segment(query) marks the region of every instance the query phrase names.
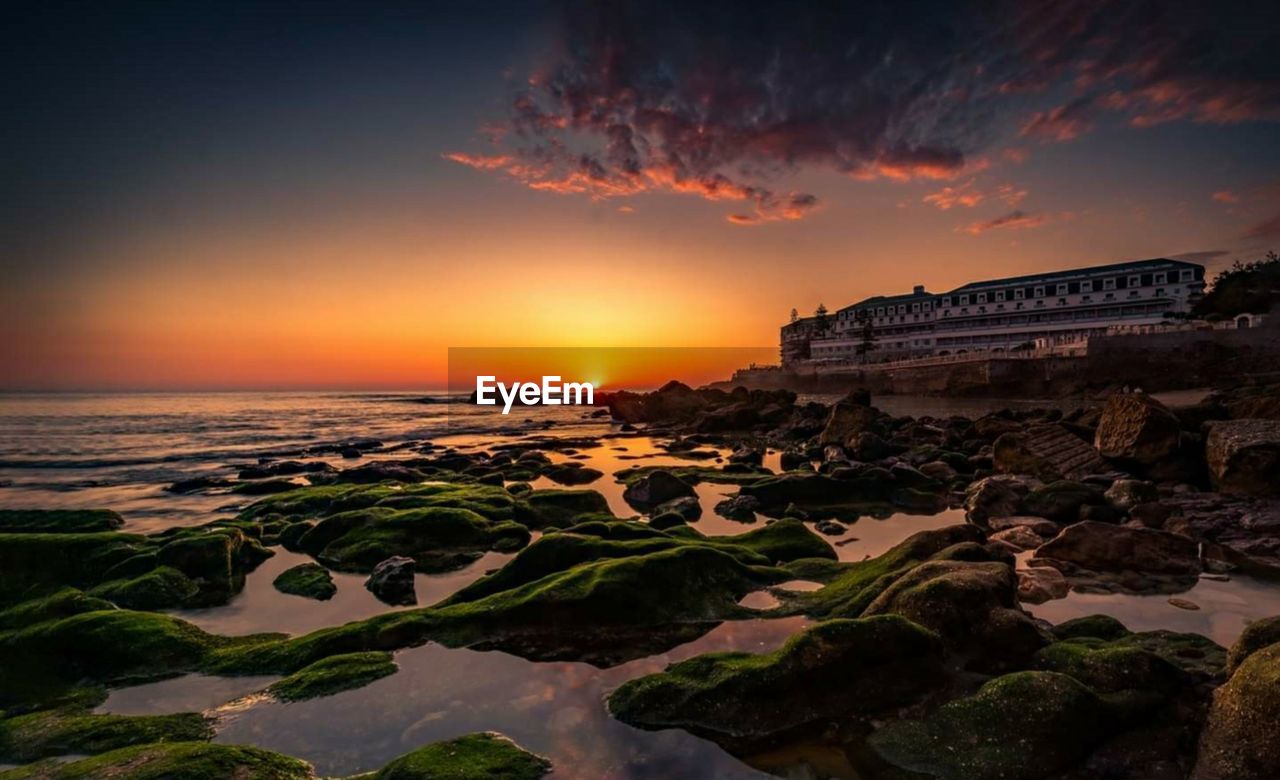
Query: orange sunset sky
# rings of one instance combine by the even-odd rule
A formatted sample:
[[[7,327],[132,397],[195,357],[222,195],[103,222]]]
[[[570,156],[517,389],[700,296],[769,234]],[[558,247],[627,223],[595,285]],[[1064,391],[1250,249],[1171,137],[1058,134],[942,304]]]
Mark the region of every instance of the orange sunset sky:
[[[550,4],[500,4],[484,13],[338,3],[305,13],[292,6],[251,14],[234,4],[141,7],[132,15],[33,8],[7,34],[7,72],[32,75],[5,88],[20,116],[7,143],[0,327],[1,390],[384,388],[431,389],[445,385],[448,347],[773,347],[792,306],[804,313],[922,284],[937,293],[971,280],[1147,257],[1189,255],[1216,270],[1280,246],[1280,92],[1275,75],[1229,59],[1251,42],[1248,24],[1222,32],[1218,47],[1196,58],[1140,47],[1098,71],[1100,38],[1054,34],[1057,4],[1021,4],[1006,36],[947,56],[952,64],[1006,42],[1000,62],[968,63],[943,81],[905,95],[878,65],[806,63],[788,70],[788,38],[758,42],[773,60],[662,34],[670,19],[570,24]],[[767,39],[778,26],[765,18],[685,22],[693,41]],[[904,35],[894,67],[926,72],[937,47],[894,16],[875,28]],[[846,49],[839,35],[859,36],[859,19],[822,20],[830,38],[805,39],[812,57]],[[1218,23],[1207,16],[1157,20],[1171,31]],[[964,30],[990,22],[959,17],[948,23]]]

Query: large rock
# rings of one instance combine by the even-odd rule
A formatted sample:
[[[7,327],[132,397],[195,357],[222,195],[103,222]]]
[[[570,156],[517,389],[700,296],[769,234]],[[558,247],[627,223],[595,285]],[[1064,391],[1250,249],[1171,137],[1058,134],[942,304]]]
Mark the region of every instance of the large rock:
[[[1100,488],[1084,483],[1065,480],[1061,480],[1033,489],[1023,498],[1021,508],[1025,514],[1049,519],[1064,524],[1072,523],[1079,519],[1082,507],[1100,505],[1104,503],[1104,493]]]
[[[414,562],[412,558],[398,556],[384,560],[375,566],[364,586],[386,604],[397,605],[411,605],[417,603],[414,578]]]
[[[845,399],[833,405],[825,426],[818,439],[820,445],[838,444],[836,445],[854,444],[851,440],[859,434],[876,431],[880,413],[874,408]]]
[[[1159,494],[1154,484],[1145,481],[1132,479],[1118,479],[1105,492],[1106,499],[1113,505],[1119,509],[1127,512],[1137,505],[1153,503],[1159,501]]]
[[[1017,570],[1018,582],[1018,597],[1020,602],[1030,604],[1040,604],[1048,601],[1066,597],[1070,588],[1069,583],[1062,573],[1048,565]]]
[[[911,777],[944,778],[948,780],[1038,780],[1058,776],[1078,764],[1111,733],[1113,719],[1106,703],[1094,692],[1066,674],[1030,671],[1002,676],[983,685],[974,696],[949,702],[921,721],[903,720],[893,722],[871,735],[867,745],[889,764],[912,771]]]
[[[829,718],[872,717],[914,702],[945,680],[942,645],[934,634],[900,617],[887,616],[867,619],[825,621],[793,637],[778,651],[757,655],[739,652],[702,655],[670,666],[665,671],[627,682],[609,697],[609,711],[625,723],[646,728],[680,728],[715,737],[756,738],[782,733]]]
[[[1095,447],[1103,457],[1128,464],[1150,466],[1172,458],[1178,450],[1181,433],[1179,421],[1163,404],[1142,393],[1111,395],[1105,406],[1095,436]]]
[[[1280,420],[1236,420],[1212,423],[1206,443],[1206,456],[1212,481],[1217,489],[1227,493],[1259,496],[1280,494]]]
[[[1214,701],[1201,736],[1199,755],[1191,780],[1272,780],[1280,776],[1280,735],[1276,732],[1280,721],[1280,642],[1251,654],[1235,672],[1227,683],[1215,692]]]
[[[1197,543],[1188,537],[1164,531],[1094,522],[1082,522],[1067,527],[1058,536],[1041,546],[1033,553],[1034,557],[1064,562],[1095,571],[1133,571],[1179,575],[1195,575],[1201,570]]]
[[[696,497],[696,492],[692,486],[667,471],[653,471],[629,484],[623,494],[624,501],[639,510],[647,511],[674,499],[686,497]]]
[[[1009,474],[984,478],[970,485],[966,493],[965,506],[967,518],[973,523],[984,524],[993,518],[1006,517],[1019,515],[1022,499],[1031,491],[1031,483]]]
[[[1032,475],[1044,480],[1077,479],[1106,470],[1096,451],[1084,441],[1061,425],[1053,424],[1032,425],[1024,431],[1006,433],[999,436],[993,446],[993,468],[998,473]]]

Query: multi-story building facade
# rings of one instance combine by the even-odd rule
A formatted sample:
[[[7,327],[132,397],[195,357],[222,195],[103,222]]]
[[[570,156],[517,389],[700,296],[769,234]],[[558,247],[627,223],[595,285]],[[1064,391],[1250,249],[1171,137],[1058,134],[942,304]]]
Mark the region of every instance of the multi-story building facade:
[[[798,319],[782,329],[783,365],[801,362],[874,362],[967,352],[1030,349],[1037,345],[1085,340],[1117,325],[1155,325],[1172,315],[1186,315],[1202,295],[1205,286],[1203,265],[1168,259],[1154,259],[970,283],[945,293],[931,294],[918,285],[911,294],[871,297],[827,315],[824,328],[819,318]]]

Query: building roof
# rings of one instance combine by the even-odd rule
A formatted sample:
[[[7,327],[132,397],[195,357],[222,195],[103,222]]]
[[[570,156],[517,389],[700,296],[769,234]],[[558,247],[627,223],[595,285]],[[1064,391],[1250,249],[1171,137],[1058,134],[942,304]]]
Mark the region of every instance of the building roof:
[[[1172,265],[1196,268],[1203,268],[1198,264],[1166,258],[1155,258],[1151,259],[1071,269],[990,280],[971,282],[950,291],[946,294],[981,288],[1031,283],[1047,280],[1081,276],[1087,276],[1102,273],[1122,273]]]
[[[921,291],[902,294],[885,296],[881,295],[873,296],[840,308],[836,312],[863,307],[869,305],[877,305],[902,302],[906,302],[936,297],[935,293],[930,293],[926,291]]]

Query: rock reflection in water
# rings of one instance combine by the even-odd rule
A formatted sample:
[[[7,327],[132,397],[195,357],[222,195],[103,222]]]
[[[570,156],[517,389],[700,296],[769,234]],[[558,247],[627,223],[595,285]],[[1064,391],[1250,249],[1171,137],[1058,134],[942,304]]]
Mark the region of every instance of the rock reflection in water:
[[[320,774],[346,774],[373,769],[398,755],[422,745],[476,731],[495,730],[509,735],[524,747],[553,759],[556,778],[738,778],[765,777],[710,743],[678,730],[647,732],[624,725],[607,715],[604,699],[611,690],[627,680],[662,670],[667,664],[707,652],[730,650],[767,652],[807,625],[803,618],[726,622],[701,638],[669,652],[603,670],[581,663],[532,663],[504,653],[452,650],[433,644],[397,653],[400,672],[366,687],[317,700],[292,704],[266,702],[229,717],[220,726],[217,742],[255,744],[312,761]]]
[[[177,611],[172,613],[212,633],[227,635],[241,635],[264,632],[281,632],[296,635],[369,617],[389,611],[406,608],[390,606],[378,600],[363,585],[368,575],[331,572],[338,589],[332,600],[320,601],[279,592],[272,584],[276,576],[294,566],[312,561],[311,557],[272,547],[276,554],[247,576],[244,589],[225,606]],[[458,571],[434,575],[419,574],[414,577],[419,606],[430,606],[479,578],[486,572],[503,566],[514,554],[489,552],[475,562]]]
[[[1023,605],[1033,616],[1057,623],[1092,614],[1105,614],[1116,618],[1132,631],[1166,630],[1201,634],[1226,647],[1230,646],[1249,622],[1280,614],[1280,592],[1273,583],[1266,583],[1249,577],[1233,575],[1229,581],[1200,580],[1189,590],[1177,595],[1198,605],[1200,610],[1190,611],[1168,604],[1168,594],[1143,595],[1070,593],[1067,597],[1036,605]]]

